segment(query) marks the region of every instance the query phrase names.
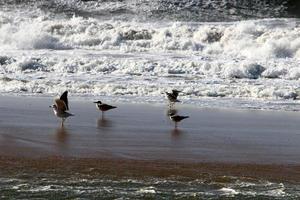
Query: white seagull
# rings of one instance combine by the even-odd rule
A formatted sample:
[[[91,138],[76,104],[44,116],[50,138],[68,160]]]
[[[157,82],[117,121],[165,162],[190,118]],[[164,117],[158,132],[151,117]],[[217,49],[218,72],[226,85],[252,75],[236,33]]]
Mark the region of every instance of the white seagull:
[[[69,110],[68,104],[68,100],[67,95],[68,95],[68,91],[65,91],[60,97],[59,99],[55,99],[55,104],[49,107],[52,107],[55,115],[60,118],[62,119],[61,125],[62,127],[64,126],[64,122],[66,119],[67,118],[74,115],[68,112],[65,112]]]

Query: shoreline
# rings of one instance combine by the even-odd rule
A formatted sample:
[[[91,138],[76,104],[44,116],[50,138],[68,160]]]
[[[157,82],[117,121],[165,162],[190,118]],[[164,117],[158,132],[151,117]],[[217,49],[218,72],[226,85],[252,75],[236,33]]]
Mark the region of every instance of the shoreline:
[[[241,98],[219,97],[203,97],[200,99],[196,99],[190,98],[191,102],[184,98],[177,104],[181,107],[193,108],[198,109],[232,111],[247,111],[280,112],[295,112],[300,111],[300,103],[299,99],[293,100],[289,99],[253,99]],[[75,96],[70,96],[73,102],[79,102],[95,100],[99,98],[106,102],[110,102],[121,104],[127,104],[141,106],[158,106],[162,107],[167,105],[166,98],[163,93],[161,97],[153,96],[144,97],[138,96],[108,96],[80,95],[76,94]],[[39,93],[1,93],[0,97],[7,98],[24,98],[46,100],[57,98],[59,96],[58,93],[41,94]],[[280,105],[282,108],[277,107]],[[152,98],[154,100],[148,100]],[[294,108],[290,107],[294,105]],[[246,105],[248,106],[243,106],[243,104]]]
[[[299,183],[300,179],[300,165],[281,165],[261,164],[221,163],[216,162],[214,163],[210,162],[196,163],[168,161],[156,160],[149,161],[143,160],[139,160],[108,158],[74,158],[54,157],[32,158],[8,157],[0,156],[0,171],[2,177],[8,176],[17,177],[26,174],[30,174],[34,175],[35,173],[52,175],[73,176],[75,173],[78,178],[95,179],[93,178],[109,177],[112,179],[129,178],[140,179],[154,178],[171,179],[186,181],[198,179],[213,180],[228,181],[229,178],[237,178],[252,181],[269,180],[267,181],[281,182],[295,184]]]

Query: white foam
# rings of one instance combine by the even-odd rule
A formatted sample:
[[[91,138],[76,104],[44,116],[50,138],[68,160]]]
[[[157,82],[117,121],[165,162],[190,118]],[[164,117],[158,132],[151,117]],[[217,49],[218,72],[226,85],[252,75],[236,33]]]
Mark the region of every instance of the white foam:
[[[206,98],[215,98],[221,102],[223,98],[240,99],[250,101],[265,101],[290,100],[296,98],[298,94],[300,71],[300,32],[299,21],[292,19],[273,19],[220,23],[151,22],[145,23],[132,21],[104,20],[74,16],[70,18],[54,17],[43,13],[37,18],[30,12],[24,16],[19,13],[0,14],[0,93],[44,94],[49,95],[60,93],[62,89],[68,89],[73,95],[84,96],[88,95],[93,96],[101,95],[116,98],[142,98],[146,101],[156,100],[164,101],[164,92],[176,88],[184,91],[185,95],[179,97],[187,103],[202,105]],[[281,105],[275,108],[281,110]]]
[[[83,53],[79,51],[73,51],[75,56],[69,55],[67,51],[55,53],[43,52],[37,55],[29,51],[29,56],[15,57],[13,62],[1,66],[2,75],[0,92],[27,93],[40,93],[47,94],[58,93],[63,89],[67,89],[75,95],[91,95],[144,97],[146,99],[153,99],[153,97],[164,99],[164,92],[175,87],[184,91],[185,95],[180,97],[183,99],[197,99],[201,100],[202,97],[219,97],[263,99],[293,99],[293,94],[297,94],[297,83],[298,77],[283,73],[275,79],[264,79],[268,74],[263,70],[267,65],[262,62],[228,62],[216,61],[206,62],[206,60],[174,59],[173,55],[165,56],[163,61],[158,57],[154,60],[141,55],[143,57],[131,57],[120,55],[116,57],[105,56],[96,54],[90,56],[90,51]],[[284,68],[286,72],[289,69]]]
[[[51,191],[55,190],[53,185],[46,185],[44,186],[39,186],[31,188],[29,191],[34,192],[50,191]]]
[[[221,195],[233,197],[238,194],[239,194],[239,192],[231,188],[224,188],[226,187],[222,188],[219,190],[221,193]]]
[[[287,195],[285,191],[285,187],[283,183],[279,183],[281,184],[278,184],[277,188],[271,189],[267,191],[264,192],[263,195],[274,197],[283,197]]]
[[[156,193],[155,188],[150,186],[151,187],[148,187],[142,188],[137,191],[137,193],[150,194],[155,194]]]
[[[82,48],[98,50],[105,49],[109,49],[120,50],[124,52],[159,51],[184,51],[199,52],[209,55],[224,55],[237,57],[258,58],[297,58],[299,55],[300,43],[300,30],[299,26],[292,22],[282,19],[259,21],[248,21],[229,23],[210,24],[208,23],[167,23],[163,24],[114,21],[102,21],[90,18],[75,17],[68,19],[58,19],[40,16],[39,18],[20,20],[20,16],[15,16],[10,23],[5,23],[0,29],[1,43],[5,48],[28,49],[51,49]],[[7,21],[5,16],[0,16],[1,21]]]

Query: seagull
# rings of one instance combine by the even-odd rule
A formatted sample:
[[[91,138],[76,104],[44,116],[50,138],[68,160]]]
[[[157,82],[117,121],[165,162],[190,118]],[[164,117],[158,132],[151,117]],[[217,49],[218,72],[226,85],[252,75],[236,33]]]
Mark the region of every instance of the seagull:
[[[109,110],[117,108],[118,107],[114,106],[102,103],[101,101],[95,101],[97,102],[93,102],[95,103],[97,108],[101,111],[102,111],[102,117],[104,113],[104,112]]]
[[[171,115],[169,116],[172,121],[175,122],[175,129],[177,129],[177,123],[184,119],[189,118],[189,116],[185,116],[175,115]]]
[[[49,107],[52,107],[55,115],[60,118],[62,119],[61,125],[62,127],[64,126],[64,122],[66,119],[67,118],[71,116],[75,116],[72,114],[65,111],[69,110],[68,104],[68,100],[67,95],[68,95],[68,91],[65,91],[60,97],[59,99],[55,99],[55,104]]]
[[[179,94],[181,91],[177,90],[172,90],[172,93],[166,92],[165,92],[169,101],[170,105],[170,106],[176,104],[174,103],[179,102],[181,101],[177,100],[177,98]]]

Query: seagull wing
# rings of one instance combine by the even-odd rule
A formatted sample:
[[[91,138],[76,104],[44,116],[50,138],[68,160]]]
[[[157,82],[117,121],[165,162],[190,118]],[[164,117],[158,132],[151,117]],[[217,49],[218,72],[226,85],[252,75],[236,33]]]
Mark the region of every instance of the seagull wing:
[[[176,97],[171,93],[165,92],[165,94],[166,94],[168,98],[175,98],[176,100]]]
[[[176,99],[178,96],[180,94],[178,93],[182,91],[176,90],[172,90],[172,94]]]
[[[65,112],[67,109],[67,107],[64,101],[60,99],[55,99],[55,102],[57,107],[59,111]]]
[[[113,109],[118,107],[106,104],[102,104],[108,109]]]
[[[170,116],[170,117],[173,121],[178,122],[186,118],[189,118],[189,116],[185,116],[173,115],[174,116]]]
[[[65,106],[66,109],[64,110],[69,110],[68,104],[68,100],[67,95],[68,95],[68,91],[66,91],[60,96],[60,100],[62,100],[64,102]]]

